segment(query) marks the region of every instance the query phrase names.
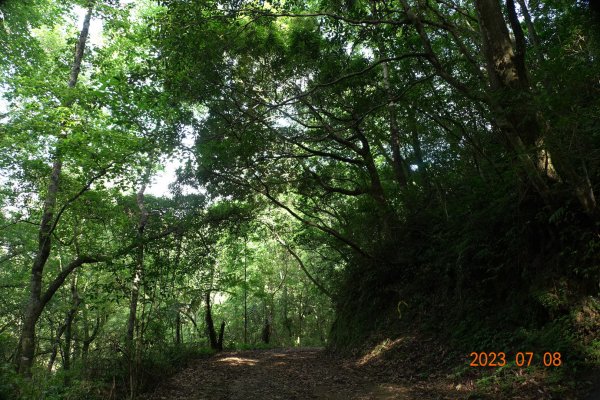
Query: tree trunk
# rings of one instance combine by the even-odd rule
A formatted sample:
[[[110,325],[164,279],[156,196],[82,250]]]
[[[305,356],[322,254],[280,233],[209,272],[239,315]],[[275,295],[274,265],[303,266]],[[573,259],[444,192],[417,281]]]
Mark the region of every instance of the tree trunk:
[[[244,344],[247,344],[247,240],[245,236],[244,239]]]
[[[67,318],[66,324],[65,335],[65,339],[63,349],[63,370],[68,372],[64,377],[64,385],[69,387],[70,381],[68,370],[69,371],[71,367],[71,355],[72,333],[72,323],[75,313],[71,313],[74,315],[70,318]]]
[[[64,324],[59,327],[59,328],[56,333],[56,335],[54,339],[54,342],[48,364],[47,368],[48,372],[51,372],[53,368],[56,357],[58,353],[58,349],[60,345],[60,339],[61,339],[65,329],[66,329],[66,325]]]
[[[288,289],[287,285],[284,285],[283,300],[283,307],[282,311],[283,315],[283,324],[285,329],[288,334],[288,339],[291,341],[293,337],[292,328],[292,322],[289,316],[288,309]]]
[[[214,325],[210,300],[210,291],[207,291],[205,295],[205,319],[207,332],[209,339],[211,349],[219,351],[222,350],[217,335]],[[222,329],[224,329],[224,322],[222,325]]]
[[[47,370],[51,372],[56,358],[62,335],[65,334],[65,344],[64,348],[69,349],[70,347],[71,326],[78,309],[81,299],[79,298],[76,286],[76,281],[74,280],[71,287],[72,303],[71,307],[65,318],[64,324],[59,327],[52,350],[49,362],[48,363]],[[68,370],[70,367],[70,359],[66,358],[63,363],[63,369]],[[67,356],[69,353],[67,350],[66,352]]]
[[[395,103],[390,82],[390,71],[388,61],[382,63],[382,70],[383,84],[388,101],[387,106],[389,127],[390,131],[389,143],[392,155],[391,161],[395,179],[398,184],[401,188],[405,188],[408,184],[410,172],[406,160],[402,157],[400,149],[400,134]],[[380,39],[377,44],[380,59],[385,59],[387,54],[384,42]],[[372,2],[372,11],[374,15],[379,16],[376,2]]]
[[[223,344],[225,325],[225,321],[222,321],[220,328],[218,342],[218,350],[221,351],[223,350]]]
[[[297,345],[300,346],[302,345],[302,340],[303,318],[303,306],[304,308],[303,299],[303,291],[301,291],[300,294],[298,313],[298,324],[297,341]]]
[[[400,134],[397,119],[396,107],[391,90],[389,67],[387,62],[382,63],[383,75],[383,79],[384,85],[388,99],[388,113],[390,132],[390,145],[392,152],[392,163],[395,177],[398,184],[403,188],[408,185],[409,170],[407,164],[400,151]]]
[[[132,284],[129,309],[129,315],[127,329],[127,348],[129,363],[129,371],[130,393],[131,398],[135,397],[137,385],[137,375],[136,354],[135,331],[136,319],[138,302],[144,266],[144,243],[143,245],[144,232],[148,219],[148,213],[144,204],[144,194],[146,187],[146,183],[149,173],[148,169],[141,186],[136,195],[136,202],[141,215],[138,223],[137,238],[138,244],[136,261],[132,278]]]
[[[71,364],[71,353],[72,333],[72,329],[73,321],[76,315],[79,305],[81,301],[78,294],[77,287],[77,277],[76,274],[73,278],[71,286],[72,306],[67,316],[65,323],[66,326],[65,331],[64,354],[63,370],[67,371],[70,370]],[[68,374],[65,378],[65,386],[68,386],[69,383]]]
[[[82,353],[81,355],[84,368],[87,368],[88,357],[90,345],[94,341],[98,334],[101,322],[101,320],[99,316],[96,317],[96,322],[93,330],[90,335],[89,328],[89,324],[87,318],[86,308],[84,308],[84,335],[82,343]]]
[[[525,0],[517,0],[527,27],[527,34],[531,43],[536,50],[539,50],[540,45],[540,41],[532,21],[531,15],[527,6]],[[538,54],[538,57],[541,61],[541,54]]]
[[[62,170],[62,156],[56,151],[44,204],[38,235],[38,248],[31,271],[29,300],[26,308],[20,340],[21,344],[18,361],[18,372],[26,377],[30,377],[35,354],[35,330],[37,321],[45,305],[41,300],[43,273],[45,266],[52,249],[51,236],[54,225],[54,215],[59,188],[60,178]],[[91,4],[87,11],[77,45],[74,59],[69,78],[68,86],[72,88],[76,86],[80,70],[89,30],[90,21],[93,8]]]
[[[591,182],[574,168],[570,159],[562,153],[562,149],[555,149],[554,154],[550,155],[532,96],[525,64],[525,49],[524,36],[517,17],[513,0],[507,0],[508,16],[515,35],[516,51],[513,45],[502,12],[500,4],[497,0],[475,0],[482,39],[482,48],[485,57],[491,91],[490,106],[495,115],[497,124],[507,139],[509,146],[516,156],[529,181],[546,203],[550,202],[548,179],[563,179],[571,186],[574,195],[579,201],[583,209],[590,214],[595,211],[596,202]]]
[[[412,107],[408,111],[408,122],[411,135],[414,159],[414,161],[418,168],[418,174],[421,176],[423,184],[430,188],[431,186],[428,174],[427,167],[424,161],[420,138],[418,128],[418,122],[415,115],[415,111]]]
[[[529,83],[525,69],[523,49],[519,52],[515,52],[502,12],[500,4],[497,0],[475,0],[482,40],[482,48],[485,59],[491,93],[489,100],[491,108],[495,115],[496,123],[507,140],[508,147],[516,154],[522,169],[526,172],[526,177],[539,194],[545,201],[549,203],[549,188],[542,174],[548,159],[548,154],[542,150],[543,140],[540,127],[537,121],[529,87]]]
[[[176,343],[177,345],[181,344],[181,319],[180,312],[181,311],[177,310],[176,321],[175,320],[176,326]]]
[[[263,343],[268,344],[269,344],[270,341],[271,327],[269,323],[268,319],[265,319],[265,323],[262,332],[262,339]]]

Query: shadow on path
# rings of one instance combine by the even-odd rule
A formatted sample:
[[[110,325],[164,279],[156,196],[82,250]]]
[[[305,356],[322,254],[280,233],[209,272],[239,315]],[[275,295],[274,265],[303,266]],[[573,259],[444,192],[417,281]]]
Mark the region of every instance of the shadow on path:
[[[172,378],[164,382],[153,392],[141,397],[147,400],[177,399],[212,400],[245,400],[260,399],[269,400],[280,399],[284,400],[327,399],[336,400],[437,399],[456,398],[456,391],[453,396],[443,394],[449,390],[444,387],[436,387],[423,382],[403,383],[386,382],[385,378],[363,370],[347,360],[332,356],[321,349],[311,348],[296,349],[258,350],[222,353],[209,359],[198,360]]]

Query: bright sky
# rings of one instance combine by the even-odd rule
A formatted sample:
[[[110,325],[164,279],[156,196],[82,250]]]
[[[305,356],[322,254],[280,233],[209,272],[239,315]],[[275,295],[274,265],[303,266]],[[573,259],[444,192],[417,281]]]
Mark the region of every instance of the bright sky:
[[[170,197],[168,186],[176,181],[176,169],[183,165],[182,160],[175,157],[171,157],[162,164],[163,170],[154,176],[152,180],[152,184],[146,189],[146,193],[156,196]],[[191,133],[184,135],[183,144],[187,147],[193,147],[194,139]]]
[[[8,105],[6,101],[3,97],[0,97],[0,114],[6,113]],[[0,94],[4,92],[3,91],[1,87],[0,88]]]
[[[162,171],[158,172],[152,179],[152,183],[147,189],[147,193],[156,196],[169,196],[169,185],[176,181],[176,169],[182,165],[182,161],[173,157],[162,161]],[[102,30],[103,32],[103,25],[101,20],[92,18],[90,25],[89,42],[95,46],[101,46],[103,43]],[[83,24],[86,10],[76,5],[75,12],[77,19],[77,26],[80,28]],[[2,96],[2,89],[0,86],[0,114],[7,112],[8,105],[6,101]],[[193,145],[193,138],[190,132],[184,139],[184,144],[189,147]]]

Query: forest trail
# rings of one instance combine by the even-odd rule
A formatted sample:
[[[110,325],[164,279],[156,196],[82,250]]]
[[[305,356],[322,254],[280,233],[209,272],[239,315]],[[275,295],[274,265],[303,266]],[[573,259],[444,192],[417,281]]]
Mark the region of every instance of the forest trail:
[[[297,349],[253,350],[249,351],[225,352],[211,358],[195,361],[185,369],[159,385],[155,391],[146,395],[145,400],[179,399],[200,400],[232,400],[273,399],[299,400],[310,399],[353,400],[372,399],[376,400],[445,399],[457,394],[445,385],[407,379],[404,383],[400,371],[391,371],[395,376],[370,368],[359,367],[355,362],[334,356],[317,347]]]

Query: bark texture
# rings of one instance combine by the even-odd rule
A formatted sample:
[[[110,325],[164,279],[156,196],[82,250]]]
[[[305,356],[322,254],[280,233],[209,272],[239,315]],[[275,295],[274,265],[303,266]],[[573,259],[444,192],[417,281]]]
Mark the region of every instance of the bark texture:
[[[51,253],[52,247],[51,235],[56,224],[55,213],[57,199],[60,188],[60,179],[63,165],[61,154],[57,151],[54,156],[54,160],[44,203],[38,235],[38,249],[32,266],[30,280],[30,292],[22,328],[17,361],[19,373],[27,377],[31,377],[31,368],[33,364],[35,355],[35,335],[36,325],[45,305],[49,299],[42,295],[43,274],[46,263]],[[87,39],[93,7],[91,5],[87,11],[77,44],[68,84],[69,88],[74,88],[77,83]],[[61,133],[61,139],[66,134]]]
[[[596,208],[596,201],[589,178],[574,167],[569,156],[564,153],[564,149],[558,148],[549,149],[546,136],[551,127],[542,127],[541,121],[542,117],[535,106],[525,63],[525,37],[516,13],[514,0],[507,0],[508,19],[515,37],[515,45],[511,40],[508,28],[504,19],[500,3],[496,0],[475,0],[482,40],[482,48],[486,63],[490,88],[489,104],[494,114],[497,125],[507,140],[509,147],[515,154],[521,165],[527,179],[546,203],[553,203],[548,184],[554,180],[564,180],[572,189],[574,195],[586,212],[593,213]]]

